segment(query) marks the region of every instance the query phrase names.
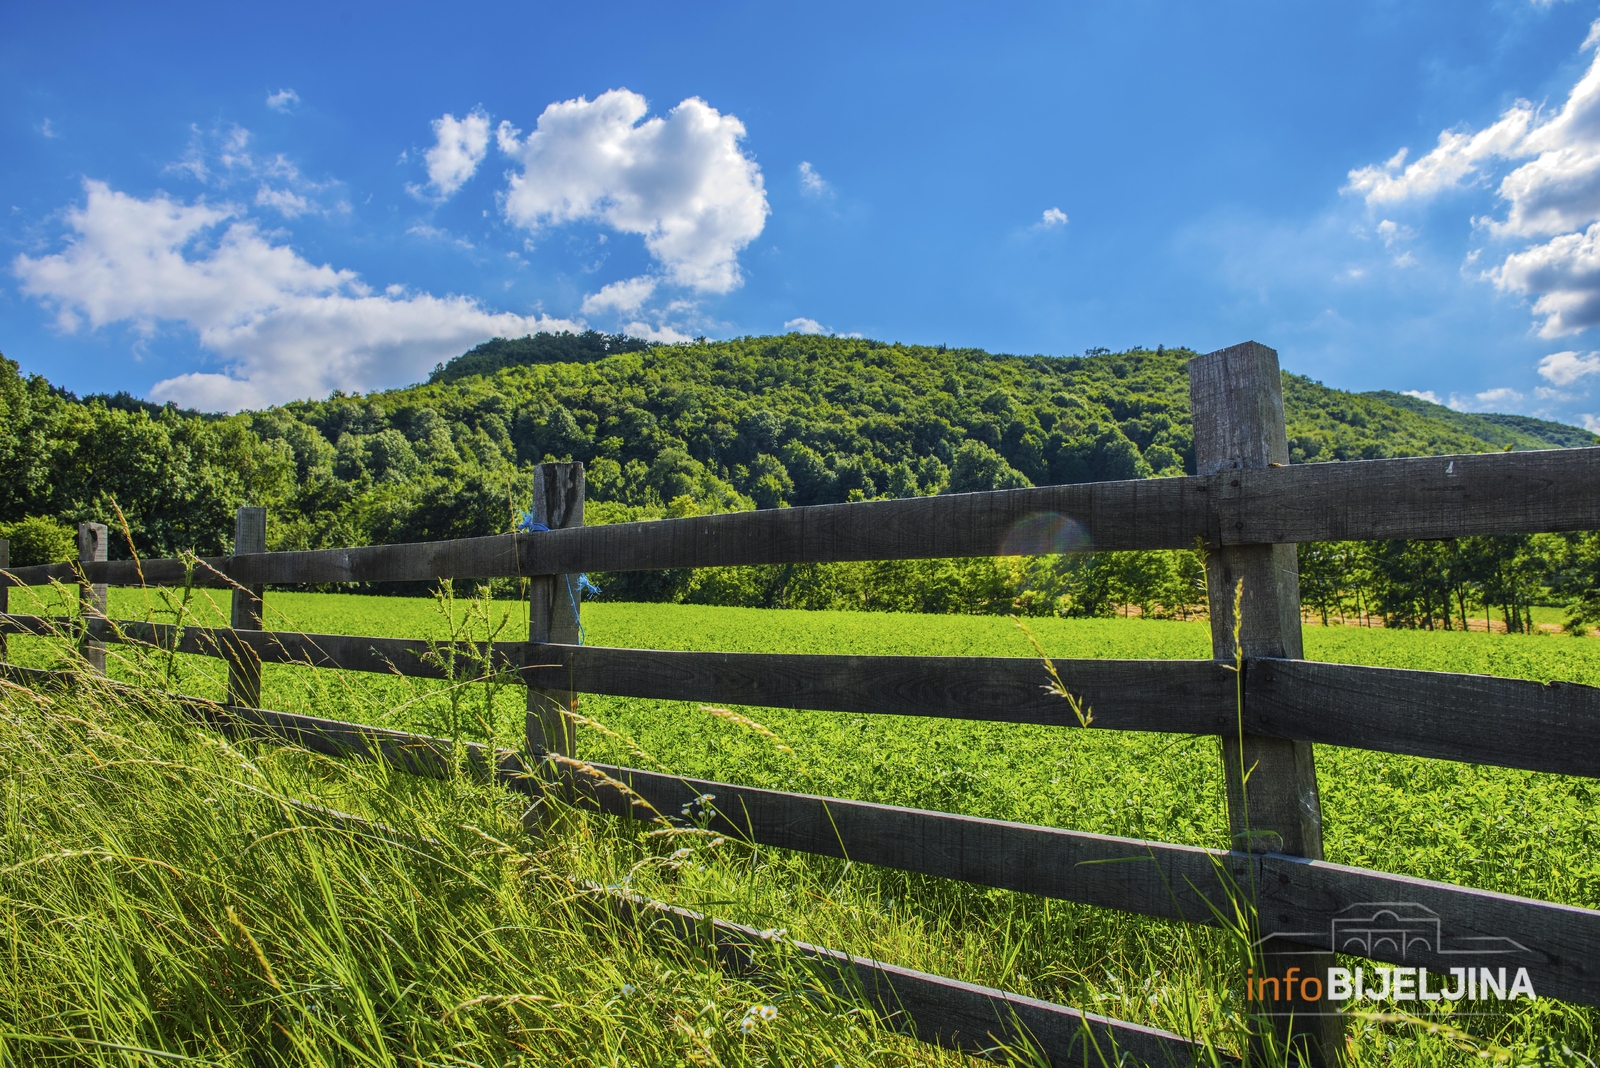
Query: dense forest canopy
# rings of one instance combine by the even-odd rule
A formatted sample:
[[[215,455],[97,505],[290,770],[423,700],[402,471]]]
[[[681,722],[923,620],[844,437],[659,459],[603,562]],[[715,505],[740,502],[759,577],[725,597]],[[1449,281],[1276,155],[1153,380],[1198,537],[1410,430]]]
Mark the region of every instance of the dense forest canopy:
[[[579,459],[587,464],[590,523],[1021,486],[1176,475],[1194,470],[1185,349],[1093,350],[1079,357],[1022,356],[799,334],[668,345],[592,332],[489,341],[436,369],[427,383],[363,396],[341,394],[223,418],[159,407],[124,395],[78,399],[0,359],[0,524],[45,516],[69,525],[87,519],[127,526],[140,553],[227,552],[235,507],[250,502],[268,507],[270,548],[297,549],[473,536],[505,531],[530,494],[530,466],[546,459]],[[1295,463],[1590,444],[1598,439],[1576,428],[1524,417],[1469,415],[1394,393],[1351,394],[1287,373],[1283,382],[1292,459]],[[680,576],[650,589],[660,596],[683,596],[694,583]],[[625,579],[622,590],[650,592]]]

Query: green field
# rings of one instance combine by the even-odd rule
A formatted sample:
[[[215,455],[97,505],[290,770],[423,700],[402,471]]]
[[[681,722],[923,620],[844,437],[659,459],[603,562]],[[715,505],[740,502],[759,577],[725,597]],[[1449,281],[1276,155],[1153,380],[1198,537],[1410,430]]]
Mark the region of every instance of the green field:
[[[1027,992],[1230,1044],[1240,1008],[1227,937],[1221,933],[776,851],[692,844],[688,860],[660,862],[668,844],[579,819],[549,853],[553,867],[614,880],[621,870],[638,890],[804,939],[931,971]],[[740,708],[778,740],[688,704],[590,696],[581,701],[581,756],[708,778],[1195,845],[1225,845],[1226,822],[1216,742],[1209,737],[1167,736]],[[1591,781],[1327,747],[1317,748],[1329,860],[1594,908],[1600,906],[1600,815]],[[586,640],[597,645],[783,652],[1029,656],[1029,645],[1005,618],[780,611],[598,602],[584,606]],[[521,734],[521,691],[448,690],[438,683],[267,666],[264,705],[423,731],[515,741]],[[1311,627],[1304,635],[1312,659],[1600,684],[1600,642],[1563,638]],[[1562,1043],[1581,1051],[1593,1041],[1595,1013],[1541,1001],[1506,1015],[1459,1022],[1475,1038],[1430,1036],[1423,1025],[1358,1019],[1354,1051],[1359,1063],[1477,1063],[1479,1052],[1559,1060]],[[439,604],[420,599],[269,593],[269,629],[446,638],[452,628]],[[1040,619],[1029,624],[1052,656],[1112,658],[1203,658],[1210,652],[1207,624],[1160,621]],[[113,675],[171,682],[190,692],[220,697],[223,677],[214,662],[156,657],[113,665]],[[456,629],[513,640],[526,633],[516,602],[456,603]],[[12,660],[44,666],[63,655],[54,642],[12,638]],[[167,611],[138,591],[112,591],[114,617]],[[875,1056],[894,1062],[931,1055],[889,1040]],[[218,623],[224,613],[202,602],[196,617]],[[40,608],[13,591],[12,612]]]

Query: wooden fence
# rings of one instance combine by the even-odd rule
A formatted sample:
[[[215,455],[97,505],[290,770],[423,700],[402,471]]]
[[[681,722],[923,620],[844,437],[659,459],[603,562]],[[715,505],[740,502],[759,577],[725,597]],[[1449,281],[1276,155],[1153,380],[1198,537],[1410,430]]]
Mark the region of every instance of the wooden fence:
[[[447,744],[356,725],[258,710],[262,662],[442,677],[425,641],[260,631],[262,590],[269,584],[524,577],[530,581],[530,641],[495,644],[492,662],[521,676],[528,688],[528,748],[546,779],[529,778],[524,757],[483,754],[510,786],[553,780],[584,804],[622,817],[674,813],[708,792],[718,800],[711,826],[753,842],[1186,922],[1215,923],[1248,896],[1259,926],[1257,977],[1317,976],[1318,998],[1278,983],[1257,1007],[1303,1059],[1330,1064],[1342,1048],[1342,1017],[1327,980],[1334,952],[1447,975],[1451,968],[1526,970],[1539,995],[1600,1006],[1600,912],[1325,862],[1314,743],[1581,776],[1600,777],[1600,688],[1311,662],[1303,659],[1295,542],[1600,529],[1600,448],[1289,466],[1277,354],[1249,342],[1189,362],[1198,475],[764,511],[584,528],[582,465],[562,462],[538,467],[532,517],[549,530],[458,541],[267,554],[263,510],[240,509],[234,556],[201,560],[105,561],[106,528],[85,524],[79,563],[10,569],[7,584],[77,583],[83,590],[77,637],[91,663],[104,665],[104,642],[136,642],[228,659],[231,724],[299,744],[407,761]],[[695,780],[635,769],[592,765],[634,791],[631,796],[548,757],[572,753],[574,693],[1082,727],[1063,700],[1043,693],[1038,662],[1012,658],[832,656],[612,649],[579,644],[579,571],[971,556],[1049,549],[1026,536],[1042,525],[1071,523],[1094,550],[1205,547],[1214,659],[1199,661],[1054,660],[1065,686],[1094,710],[1089,728],[1218,735],[1221,742],[1232,838],[1225,849],[1205,849]],[[971,1050],[1027,1035],[1056,1063],[1083,1062],[1101,1038],[1148,1064],[1192,1054],[1181,1037],[857,959],[878,1004],[895,1004],[924,1038]],[[105,618],[105,586],[185,583],[233,590],[231,628],[181,628]],[[60,633],[60,621],[4,613],[0,632]]]

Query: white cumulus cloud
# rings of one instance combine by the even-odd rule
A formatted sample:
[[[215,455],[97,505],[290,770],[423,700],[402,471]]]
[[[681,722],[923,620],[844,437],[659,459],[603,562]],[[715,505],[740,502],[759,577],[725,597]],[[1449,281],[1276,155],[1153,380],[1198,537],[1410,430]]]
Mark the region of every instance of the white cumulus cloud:
[[[1538,333],[1545,337],[1556,337],[1576,333],[1600,323],[1600,222],[1583,232],[1563,235],[1510,256],[1489,274],[1499,288],[1534,298],[1533,311],[1545,318]]]
[[[1406,390],[1402,391],[1403,395],[1409,396],[1436,404],[1442,404],[1444,403],[1434,391]]]
[[[267,96],[266,105],[271,109],[282,112],[286,112],[299,103],[300,99],[296,91],[291,88],[283,88]]]
[[[1069,221],[1068,215],[1056,207],[1051,207],[1043,211],[1040,221],[1036,225],[1041,228],[1048,229],[1067,225]]]
[[[818,335],[832,333],[827,328],[814,319],[806,317],[798,317],[784,322],[784,329],[788,331],[811,335]]]
[[[621,232],[639,234],[671,282],[703,292],[726,293],[742,284],[737,254],[763,230],[769,210],[760,169],[739,147],[747,131],[735,116],[724,115],[699,98],[687,98],[663,117],[648,118],[645,98],[624,88],[603,93],[591,101],[584,98],[549,104],[526,139],[504,122],[496,135],[501,149],[519,160],[522,171],[511,175],[503,203],[507,219],[529,230],[575,221],[597,221]]]
[[[582,311],[586,314],[596,314],[608,311],[634,313],[655,293],[657,281],[648,275],[611,283],[603,287],[599,292],[587,295],[582,304]]]
[[[450,112],[431,122],[437,142],[424,155],[430,184],[439,199],[448,198],[473,176],[486,154],[489,140],[489,117],[480,109],[475,109],[459,121]]]
[[[1564,351],[1548,355],[1541,360],[1538,366],[1538,374],[1557,387],[1565,387],[1585,377],[1600,373],[1600,352],[1581,353],[1574,351]]]
[[[1370,207],[1422,200],[1455,188],[1489,183],[1498,169],[1515,163],[1494,188],[1505,209],[1504,218],[1478,218],[1472,221],[1498,239],[1549,239],[1508,254],[1499,266],[1484,272],[1502,291],[1528,298],[1541,321],[1539,333],[1547,337],[1569,335],[1600,324],[1600,234],[1593,225],[1600,221],[1600,56],[1599,52],[1558,109],[1552,112],[1520,100],[1484,130],[1453,129],[1442,132],[1434,149],[1408,165],[1405,148],[1385,163],[1351,170],[1346,191],[1362,195]],[[1597,43],[1598,20],[1582,46],[1586,49]]]
[[[231,204],[183,203],[160,194],[143,200],[87,180],[85,203],[65,214],[70,233],[63,251],[37,257],[19,255],[11,264],[24,292],[56,310],[58,326],[68,331],[125,321],[147,335],[170,323],[195,331],[203,347],[220,357],[227,373],[188,373],[155,384],[150,396],[208,410],[235,410],[325,394],[334,389],[361,391],[419,380],[432,365],[492,336],[517,336],[540,330],[582,329],[582,323],[491,312],[469,297],[413,294],[395,286],[377,296],[352,272],[309,262],[285,244],[276,243]]]

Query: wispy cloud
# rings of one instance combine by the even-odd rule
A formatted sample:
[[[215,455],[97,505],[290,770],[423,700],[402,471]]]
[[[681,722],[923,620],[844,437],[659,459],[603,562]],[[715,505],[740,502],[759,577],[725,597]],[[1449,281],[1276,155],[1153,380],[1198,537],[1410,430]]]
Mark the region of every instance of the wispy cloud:
[[[832,187],[826,182],[809,161],[802,161],[798,167],[801,192],[805,195],[813,197],[820,197],[832,194]]]
[[[271,109],[280,112],[289,112],[292,108],[300,103],[300,98],[295,90],[291,88],[283,88],[266,96],[265,104]]]
[[[1600,353],[1595,352],[1581,353],[1574,351],[1563,351],[1548,355],[1541,359],[1538,366],[1538,374],[1557,387],[1569,386],[1583,378],[1600,373]]]
[[[1525,398],[1524,394],[1512,387],[1495,387],[1469,396],[1452,393],[1446,405],[1455,410],[1464,412],[1479,411],[1495,411],[1518,407]]]
[[[257,155],[252,148],[253,137],[250,131],[235,124],[205,130],[192,125],[190,141],[182,158],[166,166],[164,172],[186,177],[218,191],[238,195],[238,186],[251,183],[257,186],[253,199],[257,206],[268,208],[289,219],[309,214],[331,215],[351,211],[351,205],[338,194],[339,184],[331,181],[317,182],[303,175],[296,164],[283,154]]]
[[[428,240],[451,244],[463,250],[472,250],[476,247],[472,242],[463,237],[455,235],[446,230],[432,225],[419,223],[408,228],[406,232],[412,235],[421,237]]]
[[[822,335],[837,336],[849,338],[859,338],[863,336],[860,332],[840,333],[809,317],[799,317],[783,322],[785,331],[809,335]]]

